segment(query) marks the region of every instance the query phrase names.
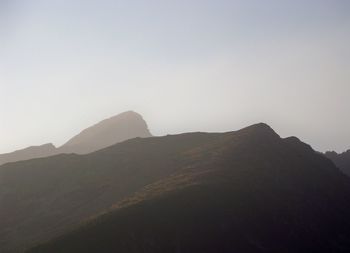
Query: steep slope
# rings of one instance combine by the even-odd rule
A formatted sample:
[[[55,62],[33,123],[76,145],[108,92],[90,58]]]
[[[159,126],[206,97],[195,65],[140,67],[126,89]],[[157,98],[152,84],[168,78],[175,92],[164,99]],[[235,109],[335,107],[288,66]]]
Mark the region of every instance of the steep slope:
[[[72,138],[65,144],[58,148],[51,144],[47,144],[40,146],[36,146],[30,147],[10,153],[4,154],[0,154],[0,165],[10,162],[20,161],[50,156],[57,154],[65,153],[86,154],[115,144],[126,140],[138,137],[150,137],[152,136],[148,129],[147,125],[140,114],[132,111],[128,111],[102,121],[95,125],[84,130],[79,134]]]
[[[9,153],[4,154],[0,154],[0,165],[11,162],[14,162],[22,160],[26,160],[36,158],[46,157],[52,155],[56,154],[56,149],[54,145],[50,143],[49,144],[45,144],[40,146],[33,146],[20,150]]]
[[[132,111],[128,111],[102,121],[97,124],[90,127],[82,131],[82,132],[71,139],[61,147],[59,149],[60,153],[69,153],[84,154],[92,152],[135,137],[150,137],[152,136],[148,129],[147,125],[140,114]]]
[[[29,251],[33,253],[48,252],[110,252],[145,253],[240,252],[348,252],[350,248],[350,179],[341,173],[330,160],[315,152],[311,148],[294,137],[282,139],[266,125],[258,124],[236,132],[215,135],[201,134],[191,134],[168,137],[147,139],[138,144],[141,152],[134,156],[134,161],[141,159],[140,168],[148,165],[147,160],[163,160],[163,155],[168,154],[164,160],[169,164],[155,164],[147,169],[148,173],[161,165],[161,172],[176,164],[169,175],[139,188],[135,193],[117,202],[109,212],[98,216],[76,230]],[[103,151],[112,153],[127,146],[132,148],[138,140]],[[195,145],[184,145],[190,141]],[[178,148],[169,147],[176,144]]]
[[[50,157],[6,164],[0,167],[0,253],[9,252],[27,247],[36,242],[48,239],[63,232],[89,217],[107,209],[120,200],[139,190],[145,186],[168,176],[189,163],[192,158],[181,155],[187,151],[199,147],[217,139],[222,135],[214,134],[195,133],[176,136],[145,138],[136,138],[87,155],[63,154]]]
[[[325,156],[333,161],[339,169],[340,169],[346,174],[349,176],[350,176],[350,150],[347,151],[339,154],[333,151],[331,152],[327,152],[326,151]]]

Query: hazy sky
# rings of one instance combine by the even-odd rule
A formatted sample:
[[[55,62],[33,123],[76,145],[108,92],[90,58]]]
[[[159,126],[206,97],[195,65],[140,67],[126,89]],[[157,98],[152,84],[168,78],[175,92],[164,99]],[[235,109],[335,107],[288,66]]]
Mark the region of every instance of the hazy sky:
[[[171,0],[94,0],[0,0],[0,152],[51,142],[60,145],[84,128],[98,121],[126,110],[136,110],[144,116],[153,134],[160,135],[190,131],[230,131],[258,122],[267,122],[282,136],[295,135],[322,151],[330,149],[340,151],[350,148],[350,1],[346,0],[254,0]]]

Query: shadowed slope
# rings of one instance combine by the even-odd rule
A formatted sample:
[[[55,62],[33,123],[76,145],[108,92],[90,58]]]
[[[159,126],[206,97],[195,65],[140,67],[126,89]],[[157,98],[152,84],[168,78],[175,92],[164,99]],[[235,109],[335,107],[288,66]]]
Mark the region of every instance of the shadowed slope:
[[[176,136],[145,138],[136,138],[88,155],[63,154],[50,157],[7,164],[0,166],[0,218],[0,252],[7,252],[7,250],[23,248],[39,241],[45,240],[63,232],[89,217],[105,210],[114,204],[145,186],[168,176],[189,163],[192,158],[183,154],[188,151],[214,141],[222,135],[216,134],[193,133]]]
[[[327,152],[326,151],[325,156],[333,161],[337,167],[343,171],[343,172],[349,176],[350,176],[350,150],[347,151],[339,154],[333,151],[334,152]]]
[[[173,154],[182,161],[170,176],[162,178],[141,188],[133,194],[116,204],[111,211],[92,220],[77,230],[29,251],[34,253],[45,252],[106,252],[148,253],[236,252],[345,252],[350,250],[350,216],[348,211],[350,207],[350,181],[327,159],[313,151],[311,147],[294,138],[281,139],[266,125],[258,124],[236,132],[214,135],[212,139],[186,149],[181,148]],[[178,144],[199,134],[184,135],[160,138],[161,142],[174,138]],[[152,146],[148,138],[146,146]],[[211,136],[204,134],[200,138]]]

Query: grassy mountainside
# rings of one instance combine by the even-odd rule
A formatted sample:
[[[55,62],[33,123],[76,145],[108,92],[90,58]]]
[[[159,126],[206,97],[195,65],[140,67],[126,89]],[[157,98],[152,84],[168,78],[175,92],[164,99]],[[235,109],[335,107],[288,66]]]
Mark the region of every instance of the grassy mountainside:
[[[73,227],[82,221],[107,209],[114,204],[147,185],[169,176],[190,163],[194,158],[184,155],[189,151],[215,141],[226,135],[195,133],[176,136],[158,137],[142,139],[138,138],[124,142],[97,152],[86,155],[63,154],[50,157],[7,164],[0,167],[0,253],[26,248],[40,241],[44,241]]]
[[[31,253],[54,252],[108,252],[149,253],[238,252],[348,252],[350,248],[350,180],[337,169],[331,161],[313,151],[309,146],[294,138],[281,139],[266,125],[260,124],[235,132],[217,135],[198,134],[159,138],[161,142],[174,138],[178,144],[196,136],[208,139],[199,145],[177,150],[176,155],[183,163],[168,176],[147,185],[114,206],[112,210],[94,218],[74,231],[32,249]],[[157,147],[163,149],[163,144]]]

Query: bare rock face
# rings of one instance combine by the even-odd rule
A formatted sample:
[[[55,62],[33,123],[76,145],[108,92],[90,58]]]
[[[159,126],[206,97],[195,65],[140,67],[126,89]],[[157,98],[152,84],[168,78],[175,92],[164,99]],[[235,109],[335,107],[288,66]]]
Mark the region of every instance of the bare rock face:
[[[45,157],[63,153],[68,153],[85,154],[96,151],[126,140],[138,137],[150,137],[152,136],[145,121],[140,114],[132,111],[128,111],[104,120],[84,130],[79,134],[75,136],[62,146],[57,149],[52,143],[39,146],[33,146],[10,153],[0,154],[0,165],[7,163]]]
[[[126,140],[138,137],[150,137],[152,136],[148,129],[147,125],[140,114],[132,111],[128,111],[102,121],[84,130],[80,133],[69,140],[69,141],[59,148],[59,153],[67,153],[86,154],[115,144]]]
[[[11,162],[14,162],[22,160],[26,160],[36,158],[46,157],[52,155],[56,154],[56,147],[52,144],[50,143],[38,146],[32,146],[27,148],[4,154],[0,154],[0,165]]]

